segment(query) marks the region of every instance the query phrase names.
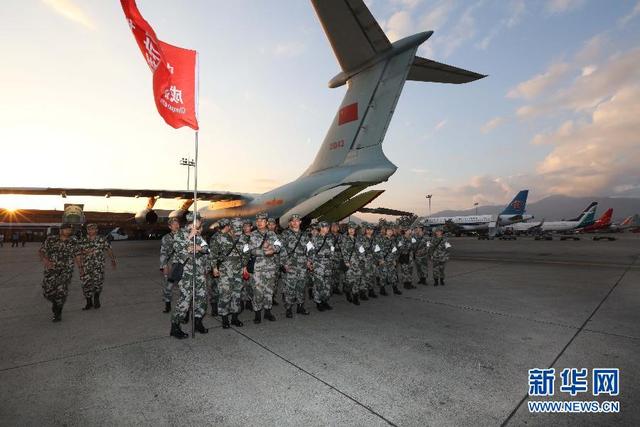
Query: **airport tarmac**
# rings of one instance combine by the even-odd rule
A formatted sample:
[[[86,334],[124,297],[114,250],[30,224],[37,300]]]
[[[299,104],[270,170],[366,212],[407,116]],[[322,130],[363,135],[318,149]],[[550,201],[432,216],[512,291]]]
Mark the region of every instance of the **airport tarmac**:
[[[24,248],[0,247],[0,425],[387,425],[640,425],[640,235],[617,235],[618,241],[535,241],[527,237],[512,241],[480,241],[470,238],[452,238],[453,258],[448,266],[446,287],[420,286],[399,296],[379,297],[357,307],[334,295],[334,311],[321,313],[313,308],[310,316],[285,319],[282,304],[274,310],[278,321],[253,325],[251,313],[243,312],[244,327],[222,330],[217,319],[205,317],[210,333],[180,341],[169,337],[169,315],[162,313],[161,289],[157,271],[159,241],[114,242],[119,269],[111,271],[108,265],[102,308],[84,312],[79,280],[75,274],[61,324],[52,324],[50,306],[41,295],[42,268],[37,259],[38,244],[30,243]],[[622,407],[618,414],[530,414],[526,405],[529,368],[620,368],[620,395],[614,398],[587,395],[571,398],[556,391],[555,400],[618,400]]]

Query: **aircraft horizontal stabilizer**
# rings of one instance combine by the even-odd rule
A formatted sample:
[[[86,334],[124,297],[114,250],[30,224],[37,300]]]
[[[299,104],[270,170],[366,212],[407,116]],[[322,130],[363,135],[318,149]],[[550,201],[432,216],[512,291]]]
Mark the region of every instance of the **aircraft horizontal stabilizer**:
[[[488,76],[452,66],[424,58],[416,56],[413,64],[410,68],[407,80],[442,83],[460,84],[474,81]]]
[[[413,216],[414,214],[410,212],[381,207],[382,208],[361,208],[357,210],[358,212],[384,215],[397,216]]]
[[[384,190],[371,190],[358,195],[348,200],[339,206],[317,219],[320,221],[337,222],[349,216],[363,207],[370,203],[376,198],[384,192]]]

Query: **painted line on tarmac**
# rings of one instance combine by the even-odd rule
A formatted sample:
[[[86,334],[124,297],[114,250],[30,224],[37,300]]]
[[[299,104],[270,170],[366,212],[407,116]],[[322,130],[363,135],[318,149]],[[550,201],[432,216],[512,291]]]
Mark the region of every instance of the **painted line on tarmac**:
[[[593,262],[571,261],[525,259],[492,258],[488,257],[476,257],[458,256],[456,257],[452,257],[451,260],[468,261],[493,262],[500,263],[526,263],[562,265],[573,266],[600,267],[634,269],[640,269],[640,266],[636,266],[632,264],[616,263],[601,263]]]
[[[355,398],[331,384],[303,368],[292,361],[277,353],[255,339],[247,335],[236,328],[232,327],[231,329],[248,340],[295,368],[335,391],[382,420],[392,426],[397,426],[397,425],[369,406],[359,401]]]
[[[553,367],[559,359],[582,331],[586,330],[585,326],[593,317],[621,282],[625,276],[640,259],[640,255],[632,262],[626,268],[592,312],[586,319],[571,338],[561,350],[549,366],[549,368]],[[526,393],[500,426],[502,427],[506,426],[524,403],[529,397]]]

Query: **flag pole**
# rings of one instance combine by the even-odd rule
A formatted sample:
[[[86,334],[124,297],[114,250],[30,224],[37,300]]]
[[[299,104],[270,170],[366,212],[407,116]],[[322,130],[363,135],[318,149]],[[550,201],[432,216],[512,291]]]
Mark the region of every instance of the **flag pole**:
[[[192,229],[194,230],[193,249],[193,258],[192,293],[192,304],[191,333],[192,339],[195,339],[195,311],[196,307],[195,303],[196,299],[195,297],[196,254],[196,237],[195,228],[197,216],[197,208],[198,160],[198,139],[199,133],[196,129],[195,134],[194,176],[193,213],[193,222]],[[198,119],[199,91],[199,67],[198,54],[196,50],[195,77],[196,82],[195,95],[195,108],[196,120]]]

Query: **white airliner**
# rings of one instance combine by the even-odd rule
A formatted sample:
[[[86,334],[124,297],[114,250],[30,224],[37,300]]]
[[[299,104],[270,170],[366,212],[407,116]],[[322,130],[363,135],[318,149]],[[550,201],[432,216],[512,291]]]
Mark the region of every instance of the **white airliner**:
[[[313,162],[300,177],[289,183],[263,194],[247,194],[222,191],[199,191],[198,199],[209,203],[198,210],[208,224],[222,217],[251,217],[263,211],[276,218],[284,227],[292,213],[300,214],[305,222],[316,220],[336,221],[346,217],[369,203],[381,194],[383,190],[362,191],[368,187],[388,180],[397,168],[385,155],[382,149],[382,143],[406,80],[456,84],[472,82],[487,76],[416,56],[417,48],[433,35],[433,31],[422,32],[391,43],[362,0],[312,0],[312,4],[332,47],[342,71],[329,81],[329,87],[336,88],[346,84],[347,90],[324,140]],[[147,207],[135,216],[138,224],[151,224],[158,221],[158,215],[153,209],[157,198],[179,198],[187,200],[169,217],[184,217],[192,202],[192,191],[133,189],[41,188],[0,188],[0,194],[49,194],[82,196],[149,197]]]
[[[424,224],[429,227],[442,226],[448,226],[451,228],[466,232],[471,231],[483,231],[488,229],[493,226],[503,226],[533,219],[532,215],[525,215],[526,203],[528,195],[528,190],[521,190],[497,217],[497,218],[492,215],[475,215],[461,216],[439,217],[429,217],[424,220]]]
[[[533,229],[538,228],[544,232],[567,232],[585,227],[594,223],[596,208],[597,210],[597,202],[593,202],[576,218],[571,220],[553,221],[543,221],[540,223],[520,223],[509,225],[505,229],[522,232],[533,231]]]

